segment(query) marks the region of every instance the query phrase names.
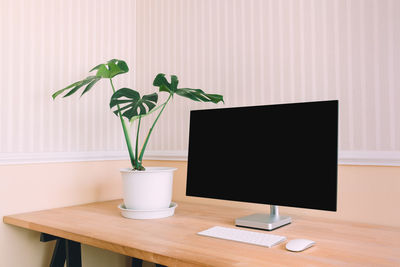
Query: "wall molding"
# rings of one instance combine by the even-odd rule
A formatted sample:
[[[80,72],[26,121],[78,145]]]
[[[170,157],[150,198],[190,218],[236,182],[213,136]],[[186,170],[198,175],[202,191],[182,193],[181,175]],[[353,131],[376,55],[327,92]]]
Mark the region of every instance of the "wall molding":
[[[0,165],[31,164],[42,163],[65,162],[97,161],[116,160],[129,160],[128,153],[125,151],[97,151],[95,152],[59,152],[37,153],[0,153]],[[339,165],[366,165],[389,166],[400,166],[400,151],[339,151]],[[172,150],[170,151],[148,151],[144,156],[144,160],[159,160],[182,161],[187,161],[187,150]]]
[[[170,151],[149,151],[144,154],[144,159],[149,160],[162,160],[181,161],[187,161],[187,153],[189,153],[185,150],[172,150]]]
[[[124,160],[129,159],[128,153],[124,151],[98,151],[94,152],[57,152],[35,153],[0,153],[0,165],[30,164],[43,163],[68,162],[94,161],[115,160]]]
[[[388,166],[400,166],[400,151],[339,151],[339,165],[367,165]]]
[[[0,165],[7,165],[30,164],[45,163],[68,162],[98,161],[117,160],[129,160],[129,156],[127,151],[96,151],[92,152],[55,152],[33,153],[0,153]],[[159,160],[182,161],[187,161],[187,151],[147,151],[144,156],[144,160]]]

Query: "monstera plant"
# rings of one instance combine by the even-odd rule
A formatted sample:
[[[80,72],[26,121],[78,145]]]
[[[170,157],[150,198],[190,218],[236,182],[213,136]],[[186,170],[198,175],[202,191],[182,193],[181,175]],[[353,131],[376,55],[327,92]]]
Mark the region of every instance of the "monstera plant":
[[[158,87],[158,91],[151,94],[141,96],[138,91],[128,88],[121,88],[116,90],[113,83],[113,78],[120,74],[127,73],[129,69],[125,61],[116,59],[112,59],[106,63],[95,66],[90,72],[96,71],[96,73],[80,81],[74,83],[62,89],[57,91],[52,95],[53,99],[65,92],[64,98],[72,95],[82,88],[81,96],[87,93],[93,88],[96,83],[102,79],[108,79],[110,83],[113,93],[109,105],[115,114],[120,119],[133,170],[145,170],[142,164],[143,156],[145,151],[151,134],[156,124],[167,105],[175,94],[196,101],[217,103],[223,101],[223,96],[216,94],[206,94],[202,89],[182,88],[178,88],[178,77],[174,75],[170,75],[170,82],[166,79],[165,74],[159,73],[155,78],[153,82],[154,86]],[[148,132],[140,150],[139,149],[139,133],[141,129],[141,119],[154,112],[158,112]],[[135,150],[133,148],[129,131],[128,132],[127,122],[132,123],[138,120],[135,142]],[[158,93],[164,93],[168,94],[167,100],[161,104],[157,105],[159,97]]]

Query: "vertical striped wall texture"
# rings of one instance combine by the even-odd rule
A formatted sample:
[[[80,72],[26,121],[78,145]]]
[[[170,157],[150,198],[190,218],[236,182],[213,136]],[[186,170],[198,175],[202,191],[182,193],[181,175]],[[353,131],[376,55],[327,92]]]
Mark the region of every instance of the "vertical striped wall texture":
[[[135,53],[135,2],[130,0],[107,1],[103,0],[70,1],[66,0],[55,1],[51,0],[0,0],[0,50],[2,63],[0,65],[1,80],[0,101],[0,159],[17,159],[23,157],[47,155],[51,158],[57,155],[53,153],[92,153],[126,150],[124,144],[118,119],[110,112],[108,105],[112,90],[106,80],[102,81],[86,95],[80,98],[78,94],[68,98],[52,100],[51,95],[57,90],[88,76],[88,71],[98,64],[113,58],[125,59],[133,68]],[[134,74],[130,73],[115,80],[117,86],[134,86]]]
[[[0,104],[0,160],[17,159],[28,155],[56,157],[57,153],[75,155],[102,155],[106,158],[126,153],[120,125],[107,107],[111,90],[106,81],[82,98],[78,96],[51,101],[52,92],[86,76],[88,71],[97,64],[113,58],[125,59],[131,68],[131,73],[115,78],[116,87],[136,87],[143,93],[153,92],[152,81],[157,73],[176,74],[179,78],[181,87],[201,88],[208,92],[224,94],[225,105],[194,103],[176,96],[157,125],[149,145],[148,154],[156,154],[161,151],[183,156],[187,148],[188,137],[189,111],[193,109],[333,99],[340,99],[340,150],[342,156],[367,158],[374,154],[385,153],[400,162],[400,1],[394,0],[140,0],[94,1],[10,0],[0,0],[0,51],[3,62],[0,66],[1,79]],[[148,119],[141,128],[150,127]]]
[[[400,1],[393,0],[194,0],[139,0],[137,4],[137,86],[147,88],[156,73],[177,74],[183,87],[200,88],[225,95],[225,106],[234,106],[334,99],[340,99],[340,151],[343,156],[356,154],[384,152],[400,160]],[[174,106],[168,107],[168,112],[150,146],[156,150],[185,150],[187,146],[189,110],[197,108],[213,108],[212,104],[198,105],[176,98]]]

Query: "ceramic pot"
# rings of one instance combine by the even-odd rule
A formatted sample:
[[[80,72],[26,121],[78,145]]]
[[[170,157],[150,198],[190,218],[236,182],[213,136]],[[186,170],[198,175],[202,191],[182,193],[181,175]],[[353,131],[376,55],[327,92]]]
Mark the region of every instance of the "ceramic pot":
[[[123,192],[124,204],[127,209],[136,210],[159,210],[169,208],[171,203],[172,197],[173,173],[177,168],[163,167],[147,167],[145,171],[139,171],[126,168],[120,170],[122,175],[123,183]]]

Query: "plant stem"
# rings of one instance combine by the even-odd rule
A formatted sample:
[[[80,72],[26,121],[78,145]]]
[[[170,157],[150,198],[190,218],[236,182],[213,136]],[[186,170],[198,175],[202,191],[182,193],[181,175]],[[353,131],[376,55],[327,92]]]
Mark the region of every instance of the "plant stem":
[[[138,155],[138,148],[139,138],[139,134],[141,122],[141,117],[139,117],[137,130],[136,137],[135,151],[135,155]],[[136,157],[135,160],[135,168],[137,169],[139,168],[139,162],[140,164],[141,166],[141,160],[140,162],[138,161],[138,157]]]
[[[152,132],[154,127],[158,120],[161,114],[165,108],[170,99],[171,99],[172,95],[171,93],[168,98],[165,103],[164,103],[162,108],[157,116],[150,129],[147,135],[144,143],[141,150],[139,158],[139,162],[142,162],[142,160],[144,153],[145,150],[150,136]]]
[[[127,128],[124,120],[120,111],[120,107],[121,106],[117,105],[118,113],[122,126],[129,154],[130,158],[130,161],[133,169],[135,169],[135,156],[133,153],[131,142],[128,129]],[[111,88],[112,86],[113,93],[115,93],[115,89],[111,78],[110,77]]]

